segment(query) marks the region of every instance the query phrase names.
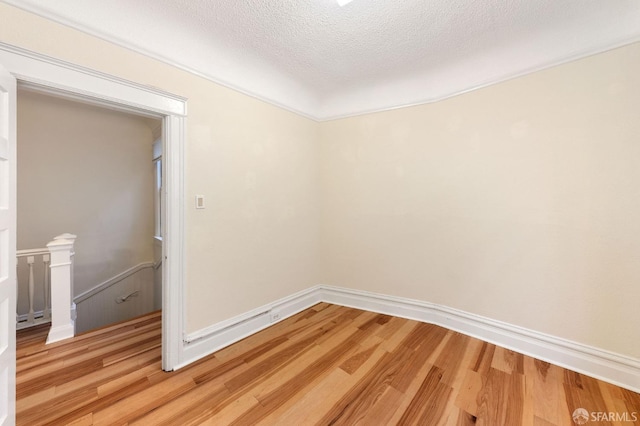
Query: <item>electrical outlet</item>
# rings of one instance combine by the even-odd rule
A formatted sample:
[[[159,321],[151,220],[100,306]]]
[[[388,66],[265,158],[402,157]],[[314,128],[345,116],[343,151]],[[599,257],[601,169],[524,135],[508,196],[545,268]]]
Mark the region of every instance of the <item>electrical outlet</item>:
[[[270,320],[272,323],[280,320],[281,318],[281,314],[279,311],[275,310],[271,310],[270,313]]]

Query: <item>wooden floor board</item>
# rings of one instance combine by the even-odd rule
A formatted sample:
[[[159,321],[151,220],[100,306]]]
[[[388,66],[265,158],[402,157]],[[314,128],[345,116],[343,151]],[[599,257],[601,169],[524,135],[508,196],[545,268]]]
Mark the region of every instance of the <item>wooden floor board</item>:
[[[22,425],[68,424],[73,425],[350,425],[355,424],[374,425],[573,425],[572,414],[576,408],[613,413],[640,413],[640,395],[630,391],[437,326],[356,309],[321,303],[175,372],[162,372],[160,358],[161,316],[158,312],[81,335],[66,341],[45,345],[47,329],[43,327],[19,332],[17,338],[17,424]]]

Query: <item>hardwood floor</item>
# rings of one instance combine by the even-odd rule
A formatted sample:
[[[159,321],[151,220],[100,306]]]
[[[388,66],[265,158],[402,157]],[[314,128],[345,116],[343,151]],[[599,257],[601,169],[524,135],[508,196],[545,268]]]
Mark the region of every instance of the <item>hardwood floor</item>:
[[[176,372],[166,373],[160,369],[160,313],[154,313],[126,323],[78,336],[68,341],[44,346],[47,329],[18,334],[17,423],[23,425],[58,424],[89,425],[192,425],[303,425],[307,424],[336,425],[375,425],[398,424],[425,425],[574,425],[572,414],[576,408],[585,408],[589,412],[640,414],[640,394],[432,325],[328,304],[319,304]],[[592,424],[635,424],[629,423],[588,422]]]

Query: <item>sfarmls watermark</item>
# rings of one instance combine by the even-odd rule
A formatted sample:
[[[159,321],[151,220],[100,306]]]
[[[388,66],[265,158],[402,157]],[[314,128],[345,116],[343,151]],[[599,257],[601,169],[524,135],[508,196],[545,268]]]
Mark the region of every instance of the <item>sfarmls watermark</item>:
[[[574,422],[578,425],[586,425],[589,421],[594,422],[636,422],[640,416],[637,412],[606,412],[594,411],[590,412],[583,408],[577,408],[572,415]]]

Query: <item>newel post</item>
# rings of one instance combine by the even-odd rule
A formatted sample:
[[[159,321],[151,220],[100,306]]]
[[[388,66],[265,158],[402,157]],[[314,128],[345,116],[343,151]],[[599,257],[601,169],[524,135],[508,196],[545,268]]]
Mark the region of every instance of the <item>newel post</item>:
[[[50,263],[51,295],[51,328],[47,340],[47,344],[69,338],[75,336],[75,312],[73,300],[73,267],[74,243],[76,236],[71,234],[62,234],[47,244],[51,257]]]

